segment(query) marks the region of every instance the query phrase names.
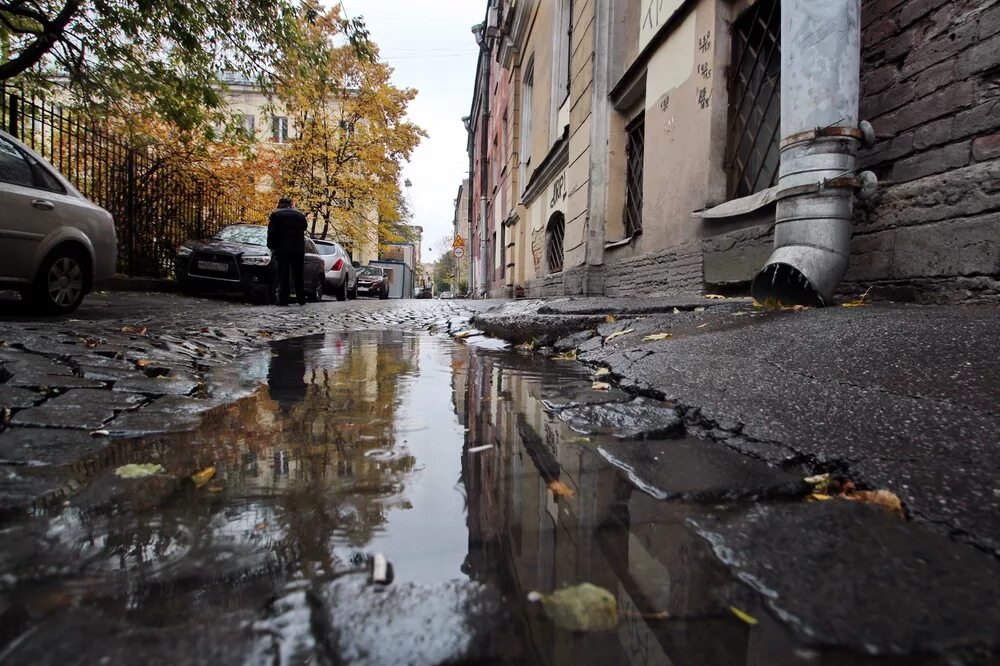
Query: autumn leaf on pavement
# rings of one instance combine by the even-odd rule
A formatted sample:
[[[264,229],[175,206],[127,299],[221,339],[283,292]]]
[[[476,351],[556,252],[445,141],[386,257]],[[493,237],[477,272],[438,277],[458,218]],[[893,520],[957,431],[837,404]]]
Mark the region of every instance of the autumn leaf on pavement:
[[[592,385],[592,389],[596,391],[609,391],[611,388],[611,384],[604,382],[594,382]]]
[[[554,495],[562,497],[570,497],[576,493],[563,482],[556,480],[548,482],[548,488]]]
[[[871,491],[864,490],[840,495],[845,499],[870,503],[883,507],[891,513],[899,517],[905,517],[901,500],[895,494],[888,490],[877,490]]]
[[[608,342],[616,338],[635,332],[633,328],[626,329],[609,334],[605,339],[605,342]]]
[[[148,359],[138,359],[135,361],[135,365],[140,368],[145,368],[152,364],[152,361]]]
[[[734,606],[730,606],[730,611],[738,618],[742,621],[749,625],[753,626],[758,624],[758,620],[754,617]]]
[[[595,371],[594,378],[599,378],[607,376],[611,374],[610,369],[606,367],[602,367]]]
[[[608,323],[613,323],[617,320],[616,319],[613,315],[609,314],[605,316],[605,322]]]
[[[147,332],[146,327],[140,326],[126,325],[120,329],[122,333],[128,334],[143,335]]]
[[[725,296],[717,294],[706,294],[705,293],[704,298],[710,300],[725,300],[726,298]]]
[[[197,488],[200,488],[207,484],[216,474],[216,469],[214,465],[205,468],[197,472],[191,476],[191,479]]]
[[[659,333],[648,335],[643,338],[643,341],[656,341],[672,339],[673,335],[671,333],[667,333]]]

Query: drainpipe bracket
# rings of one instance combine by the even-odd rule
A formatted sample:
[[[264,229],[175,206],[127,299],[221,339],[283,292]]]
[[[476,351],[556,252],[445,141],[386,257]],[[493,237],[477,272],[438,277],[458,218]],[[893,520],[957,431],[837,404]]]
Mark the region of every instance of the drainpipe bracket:
[[[780,191],[775,197],[776,201],[796,196],[815,193],[832,188],[844,188],[861,189],[866,184],[862,179],[854,177],[838,177],[815,183],[788,188]]]
[[[832,126],[834,127],[817,128],[807,131],[787,136],[781,140],[779,148],[782,149],[795,144],[822,138],[849,138],[854,139],[860,142],[864,140],[864,134],[861,129],[850,127],[846,127]]]

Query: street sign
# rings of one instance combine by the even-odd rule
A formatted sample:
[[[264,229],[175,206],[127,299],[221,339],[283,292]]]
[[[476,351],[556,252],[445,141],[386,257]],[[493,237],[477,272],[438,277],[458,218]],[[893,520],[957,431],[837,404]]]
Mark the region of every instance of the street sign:
[[[456,246],[453,250],[454,257],[457,259],[460,259],[464,257],[464,248],[461,246]]]
[[[465,240],[458,234],[453,241],[453,248],[464,248],[465,244]]]

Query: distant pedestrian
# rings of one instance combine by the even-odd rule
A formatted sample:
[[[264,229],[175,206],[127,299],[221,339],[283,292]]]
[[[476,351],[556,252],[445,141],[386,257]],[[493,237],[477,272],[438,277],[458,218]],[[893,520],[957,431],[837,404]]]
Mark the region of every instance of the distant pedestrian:
[[[289,273],[294,281],[297,303],[304,305],[306,301],[304,282],[305,233],[307,229],[307,220],[302,212],[294,208],[292,200],[288,198],[280,198],[277,209],[270,214],[268,223],[267,246],[271,249],[273,259],[277,265],[279,285],[279,305],[287,305],[290,298]]]

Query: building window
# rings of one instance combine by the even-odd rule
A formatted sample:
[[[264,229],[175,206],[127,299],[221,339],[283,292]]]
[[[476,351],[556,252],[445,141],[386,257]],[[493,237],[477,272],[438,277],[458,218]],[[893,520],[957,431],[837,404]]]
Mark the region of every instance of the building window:
[[[546,261],[548,273],[556,273],[563,270],[564,252],[563,253],[565,230],[565,218],[562,212],[555,212],[551,217],[546,228]]]
[[[556,103],[552,105],[557,109],[562,106],[569,94],[570,80],[570,65],[572,49],[571,39],[572,21],[572,0],[559,0],[557,19],[555,23],[555,52],[557,60],[553,70],[555,78],[555,92],[554,99]]]
[[[240,122],[241,130],[247,139],[252,139],[256,136],[255,116],[251,114],[240,116]]]
[[[276,143],[285,143],[288,139],[288,121],[287,117],[273,117],[271,130],[272,134],[271,140]]]
[[[776,181],[779,163],[780,96],[780,0],[759,0],[755,5],[740,15],[733,25],[732,44],[733,65],[730,69],[729,92],[729,125],[727,159],[729,198],[747,196],[771,187]]]
[[[626,126],[626,196],[624,222],[626,236],[630,237],[640,234],[642,229],[644,139],[644,114],[640,114]]]
[[[526,189],[530,165],[532,145],[532,110],[533,90],[534,62],[532,57],[525,68],[522,76],[520,134],[519,156],[520,160],[519,175],[520,188],[522,192]]]

